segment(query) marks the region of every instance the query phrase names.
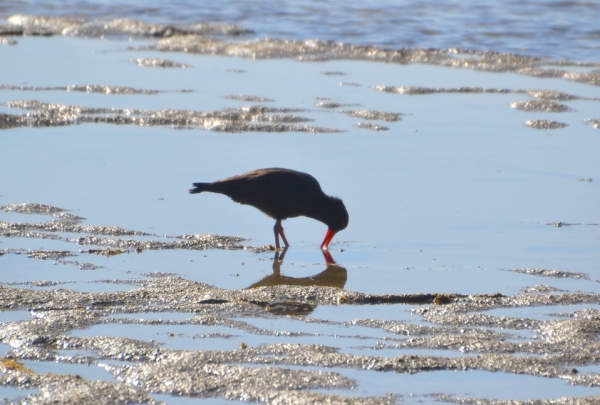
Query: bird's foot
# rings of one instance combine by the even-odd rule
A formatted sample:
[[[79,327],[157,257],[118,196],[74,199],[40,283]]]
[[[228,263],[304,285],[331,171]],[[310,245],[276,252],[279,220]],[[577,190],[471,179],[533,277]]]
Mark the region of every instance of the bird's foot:
[[[283,247],[285,248],[277,250],[275,252],[274,261],[276,262],[278,261],[283,262],[285,255],[287,251],[287,247]]]

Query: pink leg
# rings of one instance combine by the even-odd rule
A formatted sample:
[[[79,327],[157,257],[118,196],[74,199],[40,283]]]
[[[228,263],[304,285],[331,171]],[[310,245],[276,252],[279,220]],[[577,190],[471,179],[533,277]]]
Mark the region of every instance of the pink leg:
[[[280,235],[282,239],[284,244],[284,248],[290,247],[289,246],[289,244],[285,236],[284,231],[284,230],[281,224],[281,220],[277,220],[277,221],[273,229],[274,229],[275,239],[276,245],[276,249],[280,249],[279,238]]]

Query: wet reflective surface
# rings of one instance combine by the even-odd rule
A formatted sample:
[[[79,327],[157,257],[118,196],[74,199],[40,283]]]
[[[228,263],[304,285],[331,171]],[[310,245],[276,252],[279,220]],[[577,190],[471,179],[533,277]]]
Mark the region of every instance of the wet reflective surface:
[[[97,0],[84,1],[70,0],[59,7],[54,0],[24,0],[2,4],[0,11],[7,17],[15,13],[66,16],[72,25],[82,21],[74,15],[103,19],[137,19],[157,23],[160,27],[147,29],[148,35],[172,34],[181,25],[197,32],[230,34],[234,36],[294,39],[317,39],[396,47],[449,48],[460,46],[468,49],[489,50],[538,56],[596,61],[598,50],[596,21],[600,13],[599,5],[594,2],[560,1],[542,0],[534,2],[508,1],[504,2],[463,0],[443,1],[408,1],[401,4],[388,0],[375,3],[356,1],[339,2],[287,1],[275,3],[260,1],[241,1],[233,0],[200,6],[193,1],[181,0],[174,3],[148,4],[140,0],[129,0],[117,3]],[[118,24],[109,24],[109,30],[102,30],[102,20],[84,30],[67,29],[67,34],[110,33]],[[136,24],[129,32],[144,32],[142,24]]]
[[[106,403],[217,403],[223,401],[251,401],[269,403],[414,403],[529,400],[557,403],[598,400],[600,274],[597,266],[600,239],[598,138],[598,64],[487,52],[418,48],[401,49],[278,38],[255,40],[249,29],[225,24],[175,26],[116,20],[103,25],[94,20],[13,17],[3,28],[7,40],[0,49],[4,73],[0,87],[0,121],[2,140],[0,210],[0,338],[4,355],[0,364],[0,397],[16,402],[25,397],[33,404],[51,400],[75,403],[100,398]],[[291,248],[274,252],[271,218],[216,194],[194,199],[186,193],[194,180],[222,178],[256,168],[279,166],[305,171],[317,177],[325,190],[344,199],[351,217],[350,226],[338,234],[327,253],[318,248],[324,225],[302,217],[285,221]]]

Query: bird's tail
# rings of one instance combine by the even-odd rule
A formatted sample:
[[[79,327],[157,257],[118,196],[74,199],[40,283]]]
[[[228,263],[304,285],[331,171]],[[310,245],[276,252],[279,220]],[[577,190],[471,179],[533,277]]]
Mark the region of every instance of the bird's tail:
[[[194,188],[190,189],[189,192],[191,194],[200,193],[204,191],[210,191],[210,184],[212,183],[193,183]]]

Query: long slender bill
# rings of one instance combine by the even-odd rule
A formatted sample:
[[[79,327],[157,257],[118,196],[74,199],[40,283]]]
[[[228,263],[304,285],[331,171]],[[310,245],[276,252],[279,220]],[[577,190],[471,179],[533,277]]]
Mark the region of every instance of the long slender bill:
[[[321,245],[322,250],[323,249],[327,249],[329,244],[335,235],[337,233],[329,228]]]

